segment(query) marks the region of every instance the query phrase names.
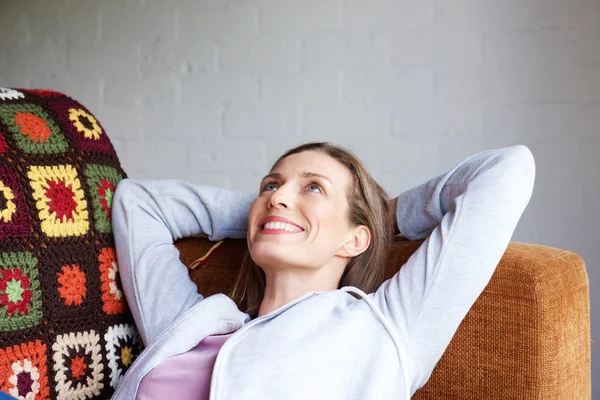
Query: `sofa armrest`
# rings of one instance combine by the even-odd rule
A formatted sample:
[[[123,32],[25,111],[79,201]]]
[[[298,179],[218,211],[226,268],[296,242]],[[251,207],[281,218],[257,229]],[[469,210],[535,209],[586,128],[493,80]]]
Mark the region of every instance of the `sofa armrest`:
[[[511,242],[490,282],[463,321],[427,384],[415,394],[414,399],[591,399],[590,315],[588,278],[583,260],[573,252],[539,245]],[[398,240],[394,247],[405,248],[404,252],[412,253],[421,244]]]

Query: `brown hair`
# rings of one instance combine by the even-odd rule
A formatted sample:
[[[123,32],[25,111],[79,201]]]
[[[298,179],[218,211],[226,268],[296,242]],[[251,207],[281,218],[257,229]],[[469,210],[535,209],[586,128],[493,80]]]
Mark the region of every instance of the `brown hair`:
[[[347,197],[349,205],[347,217],[348,222],[353,225],[364,225],[368,227],[371,233],[371,239],[369,247],[362,253],[349,261],[341,277],[338,288],[346,286],[354,286],[368,293],[374,292],[383,282],[386,263],[393,234],[393,213],[386,193],[367,171],[360,160],[350,151],[339,146],[335,146],[328,142],[311,142],[289,150],[284,154],[272,165],[271,172],[285,158],[291,155],[309,151],[313,151],[325,153],[346,167],[352,176],[352,181],[347,190]],[[229,295],[241,310],[249,314],[252,318],[256,317],[263,298],[266,283],[264,271],[254,263],[247,250],[235,283]]]

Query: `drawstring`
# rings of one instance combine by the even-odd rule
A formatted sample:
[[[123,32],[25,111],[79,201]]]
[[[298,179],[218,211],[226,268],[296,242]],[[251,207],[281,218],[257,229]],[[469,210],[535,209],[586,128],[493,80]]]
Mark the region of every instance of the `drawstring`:
[[[395,332],[387,319],[381,312],[368,295],[358,288],[351,286],[346,286],[341,288],[343,291],[360,295],[362,299],[364,299],[371,308],[375,315],[378,317],[385,327],[396,345],[400,360],[400,366],[402,370],[405,390],[405,398],[410,400],[410,387],[408,379],[408,374],[405,368],[404,362],[408,362],[409,358],[406,354],[402,343],[396,336]]]
[[[193,270],[199,266],[205,263],[216,249],[217,248],[223,243],[223,239],[212,246],[206,254],[192,262],[188,267],[191,270]]]

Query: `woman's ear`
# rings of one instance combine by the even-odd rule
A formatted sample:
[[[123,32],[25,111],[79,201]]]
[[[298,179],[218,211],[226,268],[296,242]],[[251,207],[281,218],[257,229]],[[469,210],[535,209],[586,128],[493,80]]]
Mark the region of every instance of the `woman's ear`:
[[[346,240],[339,249],[336,255],[350,258],[355,257],[359,255],[365,251],[369,246],[371,238],[371,233],[368,227],[362,225],[358,225],[348,232]]]

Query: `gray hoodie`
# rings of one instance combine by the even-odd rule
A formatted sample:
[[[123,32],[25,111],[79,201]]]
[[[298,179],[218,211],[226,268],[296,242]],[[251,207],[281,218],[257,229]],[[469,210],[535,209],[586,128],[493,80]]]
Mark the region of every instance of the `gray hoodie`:
[[[145,348],[122,379],[113,399],[135,399],[141,378],[166,358],[189,351],[208,335],[235,332],[220,349],[213,371],[210,392],[210,400],[241,399],[341,399],[407,399],[427,381],[461,322],[490,279],[532,194],[535,175],[535,160],[527,147],[520,145],[477,153],[469,157],[450,170],[398,195],[396,218],[400,231],[410,240],[427,238],[401,269],[374,292],[366,294],[353,286],[326,292],[310,292],[267,314],[252,320],[226,295],[218,294],[205,298],[198,293],[173,243],[177,239],[204,232],[211,240],[246,237],[248,210],[256,195],[172,180],[143,180],[125,179],[118,184],[112,203],[112,222],[119,269],[124,290]]]

